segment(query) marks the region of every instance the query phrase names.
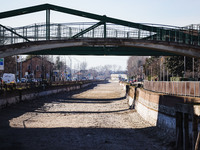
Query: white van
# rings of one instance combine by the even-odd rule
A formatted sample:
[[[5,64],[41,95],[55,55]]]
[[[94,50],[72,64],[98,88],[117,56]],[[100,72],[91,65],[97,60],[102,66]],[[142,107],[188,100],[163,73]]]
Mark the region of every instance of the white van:
[[[5,84],[13,83],[14,85],[16,83],[15,76],[15,74],[8,73],[4,73],[3,76],[3,78],[2,79]]]

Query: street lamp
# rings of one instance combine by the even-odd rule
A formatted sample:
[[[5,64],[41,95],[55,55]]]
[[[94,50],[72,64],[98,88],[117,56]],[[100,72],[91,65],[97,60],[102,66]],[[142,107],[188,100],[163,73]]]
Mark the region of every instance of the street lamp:
[[[78,59],[74,58],[72,58],[78,62],[78,69],[79,71],[78,76],[78,80],[80,80],[80,74],[79,76],[80,72],[80,61]]]
[[[72,60],[70,56],[68,56],[68,57],[70,61],[70,80],[72,80]]]

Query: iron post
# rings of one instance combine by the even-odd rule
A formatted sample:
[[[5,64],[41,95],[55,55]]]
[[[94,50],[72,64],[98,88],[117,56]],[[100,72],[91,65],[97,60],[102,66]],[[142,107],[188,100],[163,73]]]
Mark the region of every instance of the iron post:
[[[106,39],[107,34],[106,31],[107,33],[106,28],[106,22],[104,22],[104,39]]]
[[[47,9],[46,12],[46,40],[50,40],[50,9]]]

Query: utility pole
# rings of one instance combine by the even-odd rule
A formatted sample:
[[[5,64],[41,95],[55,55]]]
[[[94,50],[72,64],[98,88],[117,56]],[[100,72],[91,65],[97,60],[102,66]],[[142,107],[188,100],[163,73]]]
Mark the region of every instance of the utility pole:
[[[17,55],[16,56],[16,79],[17,81],[18,70],[18,66]]]
[[[54,60],[53,59],[53,55],[51,55],[51,60],[50,69],[51,67],[50,72],[50,80],[52,83],[53,79],[53,64]]]
[[[20,60],[20,81],[22,77],[22,57]]]
[[[194,78],[194,56],[193,58],[193,80]]]
[[[72,60],[70,56],[68,56],[68,57],[70,61],[70,80],[72,80]]]
[[[186,56],[184,56],[184,79],[186,76],[185,77],[186,70]]]
[[[165,58],[163,61],[163,81],[165,81],[165,64],[164,66]],[[164,57],[163,56],[163,58],[164,58]]]
[[[160,82],[162,79],[162,69],[161,60],[161,56],[160,58]]]
[[[31,78],[33,78],[33,74],[32,73],[33,73],[32,66],[32,56],[31,54]]]
[[[80,78],[80,61],[78,59],[74,58],[72,59],[75,59],[78,63],[78,71],[79,69],[78,77],[78,81]]]
[[[168,68],[167,71],[167,81],[169,81],[168,72]]]
[[[43,59],[43,54],[42,57],[42,82],[44,78],[44,72]]]
[[[67,73],[66,75],[67,70],[66,57],[65,55],[65,80],[67,80]]]

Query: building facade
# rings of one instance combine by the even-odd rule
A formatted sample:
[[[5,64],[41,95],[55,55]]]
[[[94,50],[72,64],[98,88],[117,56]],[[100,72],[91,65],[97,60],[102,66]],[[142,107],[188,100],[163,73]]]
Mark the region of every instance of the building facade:
[[[118,81],[122,79],[126,80],[125,79],[127,80],[127,75],[125,74],[111,74],[111,80],[114,81]]]
[[[53,64],[54,66],[53,62],[48,61],[46,58],[39,56],[34,56],[30,58],[25,60],[26,61],[23,61],[21,65],[23,66],[21,68],[22,72],[22,77],[28,78],[43,79],[49,79],[47,80],[51,79],[53,71]]]

